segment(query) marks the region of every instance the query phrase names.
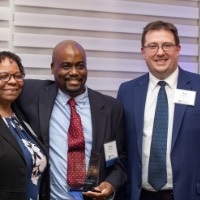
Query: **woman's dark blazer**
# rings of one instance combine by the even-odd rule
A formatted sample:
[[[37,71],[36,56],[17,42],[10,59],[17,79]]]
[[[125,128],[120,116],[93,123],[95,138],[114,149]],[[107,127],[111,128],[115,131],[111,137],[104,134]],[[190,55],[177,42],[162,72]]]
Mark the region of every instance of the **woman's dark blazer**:
[[[15,139],[7,126],[3,120],[1,116],[0,117],[0,200],[26,200],[26,194],[27,172],[27,168],[25,159],[22,151],[18,143]],[[25,130],[36,140],[42,149],[45,153],[46,155],[46,151],[41,143],[36,137],[35,133],[33,131],[27,123],[24,117],[17,108],[14,104],[12,106],[15,113],[17,117],[20,121]],[[40,200],[48,199],[49,198],[45,196],[42,190],[43,196],[41,194]],[[42,185],[45,185],[45,177],[44,175],[44,180],[42,180]],[[42,187],[42,189],[46,190],[46,188]],[[47,169],[45,173],[47,173]]]

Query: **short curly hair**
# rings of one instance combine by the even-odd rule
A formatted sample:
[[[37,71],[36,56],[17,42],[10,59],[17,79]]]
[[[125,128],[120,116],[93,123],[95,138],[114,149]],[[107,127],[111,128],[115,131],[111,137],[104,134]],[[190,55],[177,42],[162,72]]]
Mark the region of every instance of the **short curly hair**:
[[[24,67],[23,66],[21,60],[21,58],[17,55],[16,54],[9,51],[1,51],[0,54],[0,63],[6,58],[8,58],[16,62],[19,68],[21,73],[24,75],[25,75]]]

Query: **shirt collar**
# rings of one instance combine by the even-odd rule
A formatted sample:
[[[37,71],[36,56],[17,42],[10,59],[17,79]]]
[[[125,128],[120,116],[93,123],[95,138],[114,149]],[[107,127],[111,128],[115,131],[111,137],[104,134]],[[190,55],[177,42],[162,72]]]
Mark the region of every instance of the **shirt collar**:
[[[76,102],[76,103],[81,109],[84,105],[84,104],[88,102],[89,101],[88,94],[88,89],[85,85],[85,92],[79,95],[74,98]],[[60,99],[63,104],[65,105],[69,102],[67,101],[72,97],[67,94],[63,92],[62,92],[59,88],[57,96],[59,100]]]
[[[168,86],[172,89],[176,88],[178,80],[179,68],[177,67],[176,69],[170,76],[163,80],[164,81],[166,82]],[[159,81],[162,81],[160,80],[154,76],[149,71],[149,87],[151,88],[152,92],[156,87]]]

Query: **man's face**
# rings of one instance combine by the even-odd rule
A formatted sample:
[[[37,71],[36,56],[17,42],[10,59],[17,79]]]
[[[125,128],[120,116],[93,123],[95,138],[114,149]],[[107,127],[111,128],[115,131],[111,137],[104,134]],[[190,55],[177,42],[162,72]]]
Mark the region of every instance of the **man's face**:
[[[75,97],[85,92],[85,83],[87,79],[87,75],[86,58],[85,53],[82,49],[77,46],[73,45],[70,46],[67,46],[60,48],[56,51],[56,54],[53,62],[51,65],[52,74],[54,74],[55,80],[59,88],[60,89],[65,93],[71,96],[71,97]]]
[[[163,80],[164,79],[171,75],[176,69],[178,65],[178,59],[181,47],[180,46],[176,46],[175,44],[175,40],[173,34],[169,31],[161,29],[162,30],[154,30],[147,32],[146,36],[145,37],[145,42],[144,47],[158,45],[159,49],[155,51],[151,51],[147,48],[141,48],[142,53],[145,60],[147,64],[149,70],[153,75],[159,79]],[[169,48],[170,49],[164,50],[160,47],[164,44],[170,45],[174,45]]]

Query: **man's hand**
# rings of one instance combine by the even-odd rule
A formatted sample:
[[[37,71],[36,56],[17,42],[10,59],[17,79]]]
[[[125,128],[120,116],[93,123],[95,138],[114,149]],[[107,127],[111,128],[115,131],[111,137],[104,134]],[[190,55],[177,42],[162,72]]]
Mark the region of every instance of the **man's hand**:
[[[91,198],[98,200],[105,200],[107,199],[113,194],[114,190],[111,184],[107,182],[102,182],[100,185],[94,188],[95,191],[91,192],[93,191],[83,192],[83,196],[84,195]],[[96,191],[98,192],[95,192]]]

